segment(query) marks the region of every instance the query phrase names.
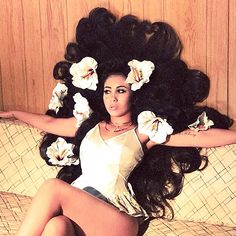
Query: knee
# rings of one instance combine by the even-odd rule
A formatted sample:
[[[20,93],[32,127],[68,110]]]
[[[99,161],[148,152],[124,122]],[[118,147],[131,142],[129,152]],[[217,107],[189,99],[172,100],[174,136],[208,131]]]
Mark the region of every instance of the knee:
[[[40,190],[48,194],[52,193],[57,191],[59,185],[63,184],[61,183],[62,181],[56,178],[50,178],[52,179],[47,179],[41,186],[39,190]]]
[[[71,221],[66,217],[62,215],[54,217],[51,219],[49,221],[46,225],[44,230],[42,236],[66,236],[71,235],[69,236],[75,235],[74,227]]]

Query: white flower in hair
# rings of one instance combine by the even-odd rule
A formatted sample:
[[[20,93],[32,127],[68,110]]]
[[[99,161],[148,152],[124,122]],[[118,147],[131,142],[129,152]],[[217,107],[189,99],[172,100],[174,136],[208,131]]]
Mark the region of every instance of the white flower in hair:
[[[77,63],[73,63],[69,70],[71,75],[73,76],[72,78],[73,82],[72,82],[75,87],[78,87],[84,89],[96,90],[97,89],[98,77],[96,72],[97,64],[96,60],[91,57],[86,57],[81,60],[81,61]]]
[[[58,112],[60,107],[63,107],[63,100],[66,95],[67,95],[68,91],[68,89],[66,85],[61,83],[57,83],[56,87],[53,89],[52,96],[49,103],[48,107],[50,110],[54,110],[56,113]]]
[[[166,120],[156,116],[153,112],[149,111],[142,111],[138,116],[138,129],[139,133],[147,135],[150,139],[152,141],[159,144],[164,143],[166,140],[168,135],[171,135],[173,132],[173,128],[168,124]]]
[[[84,120],[88,119],[92,112],[91,107],[90,109],[89,104],[86,98],[83,97],[80,93],[76,93],[73,97],[73,98],[75,102],[73,113],[73,114],[77,120],[77,121],[76,127],[79,127],[81,125]]]
[[[148,83],[149,82],[149,78],[155,68],[155,64],[150,61],[147,61],[145,60],[141,62],[137,60],[133,60],[128,63],[128,66],[129,64],[131,70],[128,75],[126,81],[127,83],[131,84],[131,90],[135,91],[141,88],[144,83]]]
[[[210,127],[214,125],[214,122],[212,120],[208,119],[208,118],[205,111],[200,115],[199,115],[196,121],[188,126],[191,130],[200,131],[206,130],[210,128]]]
[[[49,162],[53,164],[54,165],[60,166],[64,166],[68,165],[69,166],[73,164],[73,165],[77,165],[80,163],[78,158],[76,158],[74,157],[73,148],[73,144],[65,142],[67,141],[59,136],[56,141],[51,144],[47,149],[46,153],[49,158]]]

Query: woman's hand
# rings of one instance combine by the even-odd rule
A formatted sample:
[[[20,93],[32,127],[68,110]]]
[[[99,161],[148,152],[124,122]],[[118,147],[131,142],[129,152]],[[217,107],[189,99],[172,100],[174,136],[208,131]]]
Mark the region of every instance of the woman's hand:
[[[11,111],[0,111],[0,118],[7,118],[5,119],[10,118],[14,118],[14,113]]]

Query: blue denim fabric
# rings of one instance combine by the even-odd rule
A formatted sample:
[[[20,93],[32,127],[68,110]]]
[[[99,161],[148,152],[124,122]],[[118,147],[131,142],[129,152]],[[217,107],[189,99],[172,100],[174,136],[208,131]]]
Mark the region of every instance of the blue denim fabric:
[[[83,188],[83,190],[100,199],[106,202],[108,202],[108,200],[104,195],[94,188],[90,186],[86,186],[88,187]]]

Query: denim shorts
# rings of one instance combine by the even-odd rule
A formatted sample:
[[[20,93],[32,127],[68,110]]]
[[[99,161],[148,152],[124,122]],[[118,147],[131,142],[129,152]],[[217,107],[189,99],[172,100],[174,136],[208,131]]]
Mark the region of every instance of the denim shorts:
[[[96,197],[99,199],[100,199],[108,203],[109,203],[108,199],[101,193],[97,190],[94,188],[90,186],[86,186],[88,187],[83,188],[83,190]]]

